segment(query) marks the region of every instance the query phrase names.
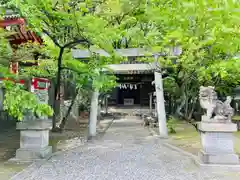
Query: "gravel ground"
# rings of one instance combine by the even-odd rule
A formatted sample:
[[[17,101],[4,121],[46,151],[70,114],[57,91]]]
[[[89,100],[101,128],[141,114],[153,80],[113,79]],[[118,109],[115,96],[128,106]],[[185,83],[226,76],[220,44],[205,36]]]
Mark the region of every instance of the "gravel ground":
[[[37,163],[32,165],[16,176],[11,179],[16,180],[236,180],[240,179],[239,173],[235,172],[213,171],[207,170],[203,171],[198,168],[189,157],[183,155],[162,145],[161,140],[156,137],[151,136],[148,130],[141,126],[141,121],[132,117],[126,119],[116,120],[101,139],[94,140],[82,146],[54,156],[43,163]]]

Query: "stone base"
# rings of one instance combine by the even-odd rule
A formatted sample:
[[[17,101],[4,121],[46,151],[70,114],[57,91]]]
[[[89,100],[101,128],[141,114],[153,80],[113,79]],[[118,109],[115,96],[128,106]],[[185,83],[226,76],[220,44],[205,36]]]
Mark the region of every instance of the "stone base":
[[[235,154],[234,149],[234,139],[233,132],[237,131],[237,127],[236,124],[230,123],[215,123],[213,122],[211,123],[202,122],[198,124],[198,128],[201,133],[201,139],[202,149],[199,154],[200,160],[201,162],[205,164],[234,165],[239,165],[239,158],[237,154]]]
[[[29,161],[42,159],[48,157],[52,152],[52,147],[47,145],[49,145],[49,131],[51,128],[51,122],[46,120],[34,120],[30,121],[24,121],[17,123],[17,129],[20,130],[20,147],[16,152],[16,159],[23,161]]]
[[[16,128],[18,130],[50,130],[52,127],[52,122],[49,120],[30,120],[28,121],[24,121],[17,123]]]
[[[198,122],[198,129],[203,132],[236,132],[237,130],[237,125],[233,123],[215,123],[211,122],[213,123],[200,122],[199,124]]]
[[[199,153],[199,157],[201,162],[207,164],[224,164],[235,165],[239,165],[239,159],[238,155],[233,153],[231,154],[210,154],[203,151],[200,151]]]
[[[50,156],[52,152],[52,147],[50,146],[46,146],[48,147],[37,149],[33,149],[21,148],[16,151],[16,159],[27,160],[25,161],[30,160],[36,160],[43,159]]]

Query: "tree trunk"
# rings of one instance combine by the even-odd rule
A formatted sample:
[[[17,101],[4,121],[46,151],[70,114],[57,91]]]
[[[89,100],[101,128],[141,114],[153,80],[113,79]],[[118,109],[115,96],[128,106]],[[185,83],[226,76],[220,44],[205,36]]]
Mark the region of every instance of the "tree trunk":
[[[92,92],[91,105],[90,111],[89,124],[89,136],[91,137],[96,136],[97,121],[98,111],[98,100],[99,92],[98,90],[94,90],[93,94]]]
[[[53,103],[53,107],[54,113],[52,123],[52,130],[55,131],[56,131],[57,127],[56,126],[56,121],[57,113],[56,115],[57,109],[57,99],[60,100],[60,93],[61,77],[62,61],[62,57],[64,52],[64,48],[60,48],[60,50],[58,58],[58,65],[57,80],[54,93],[54,97],[55,99]]]
[[[193,120],[192,122],[192,117],[195,107],[197,99],[198,98],[194,98],[194,99],[191,104],[191,105],[190,109],[189,107],[185,114],[185,117],[184,117],[186,121],[192,125],[196,130],[197,132],[198,130],[197,125]]]
[[[182,118],[184,118],[184,114],[181,112],[186,103],[187,98],[186,95],[185,91],[186,87],[185,88],[184,84],[181,83],[181,86],[180,86],[179,86],[181,93],[181,97],[180,98],[181,102],[178,106],[176,110],[176,116],[178,116]],[[179,84],[180,85],[180,82]]]
[[[67,112],[63,118],[61,122],[60,127],[60,128],[62,132],[65,126],[69,116],[72,110],[72,108],[76,100],[77,94],[78,96],[78,91],[77,91],[74,96],[69,107],[68,108]]]
[[[193,115],[196,104],[196,100],[194,100],[192,104],[192,106],[187,118],[187,119],[191,120],[189,119],[192,119],[192,115]]]
[[[172,114],[172,97],[169,93],[169,114]]]
[[[189,107],[189,103],[190,101],[188,97],[186,96],[185,104],[184,109],[184,118],[187,119],[188,115]]]
[[[105,113],[108,114],[108,97],[105,97]]]
[[[181,104],[177,107],[176,114],[177,116],[184,117],[184,115],[181,111],[185,104],[186,99],[185,96],[183,100],[182,98]]]

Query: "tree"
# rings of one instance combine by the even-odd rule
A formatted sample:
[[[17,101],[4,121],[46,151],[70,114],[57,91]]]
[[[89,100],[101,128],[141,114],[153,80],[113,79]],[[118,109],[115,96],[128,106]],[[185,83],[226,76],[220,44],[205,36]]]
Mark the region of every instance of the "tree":
[[[102,77],[103,74],[96,71],[97,69],[100,70],[107,64],[112,63],[111,58],[100,58],[102,59],[91,58],[84,62],[81,62],[72,58],[71,49],[77,46],[80,48],[88,48],[92,47],[104,49],[111,54],[112,50],[112,42],[117,36],[114,30],[116,28],[107,26],[107,21],[96,15],[94,8],[102,2],[87,2],[58,1],[54,2],[50,0],[37,2],[32,0],[18,1],[13,0],[9,5],[12,5],[19,10],[19,13],[27,20],[29,25],[32,29],[45,35],[45,42],[49,45],[55,48],[54,52],[58,54],[56,59],[58,64],[57,83],[56,82],[55,96],[57,100],[57,93],[58,95],[61,79],[61,72],[65,69],[75,72],[78,76],[82,75],[91,79],[98,77]],[[101,81],[97,80],[93,80],[93,88],[101,88]],[[53,129],[56,128],[56,114],[54,114],[53,123]],[[54,104],[54,110],[56,110],[56,101]],[[50,56],[54,57],[54,53]],[[100,62],[96,62],[97,59]]]
[[[148,27],[148,19],[144,17],[146,9],[146,0],[135,0],[129,1],[123,0],[119,1],[115,0],[111,1],[72,1],[68,0],[64,1],[53,1],[49,0],[45,1],[24,0],[20,1],[16,0],[12,0],[8,5],[12,6],[18,9],[22,16],[27,19],[29,25],[34,31],[39,32],[43,35],[47,36],[47,44],[54,44],[55,49],[57,49],[57,55],[58,69],[57,82],[55,94],[57,96],[61,79],[62,70],[67,69],[75,72],[79,75],[83,75],[83,73],[87,73],[86,76],[92,80],[92,89],[100,89],[105,86],[103,81],[99,81],[98,76],[107,76],[100,71],[108,64],[112,64],[120,61],[113,53],[113,48],[130,47],[143,47],[148,44],[148,39],[145,38]],[[90,49],[95,48],[99,48],[103,49],[113,56],[108,58],[95,56],[94,53],[90,60],[82,62],[72,59],[70,54],[70,50],[75,47],[80,48],[86,48]],[[56,116],[54,116],[53,124],[53,128],[56,128],[55,124]],[[82,72],[85,68],[91,71]],[[103,80],[105,78],[99,78]]]
[[[168,78],[171,78],[176,86],[176,93],[169,92],[177,96],[178,91],[180,99],[177,110],[178,115],[188,120],[190,120],[194,111],[198,95],[199,86],[204,85],[214,85],[219,93],[225,95],[230,93],[240,82],[239,70],[240,64],[239,58],[236,56],[239,51],[239,45],[240,39],[238,34],[239,30],[239,3],[232,1],[218,1],[214,0],[208,1],[182,1],[151,1],[148,12],[152,23],[158,30],[158,35],[154,36],[156,41],[152,43],[155,50],[165,52],[167,56],[159,59],[163,69],[166,68],[171,70]],[[177,57],[171,56],[166,48],[177,47],[181,47],[182,51],[181,55]]]
[[[239,38],[236,35],[239,29],[233,24],[238,24],[238,5],[234,2],[217,1],[213,0],[208,2],[196,1],[155,1],[135,0],[129,1],[123,0],[119,1],[115,0],[99,1],[86,1],[82,2],[76,1],[67,1],[61,2],[48,0],[36,2],[32,0],[27,0],[23,1],[13,1],[22,14],[28,21],[32,28],[47,35],[57,48],[58,60],[58,80],[57,87],[59,87],[61,70],[66,69],[76,70],[75,66],[93,69],[88,77],[97,77],[99,70],[108,64],[113,63],[113,61],[105,58],[102,63],[97,65],[89,62],[95,62],[97,56],[88,62],[81,62],[74,60],[68,55],[71,48],[78,45],[78,48],[89,48],[89,46],[104,49],[111,53],[113,48],[130,47],[151,47],[152,51],[165,53],[167,56],[159,59],[163,70],[165,69],[170,70],[169,77],[179,93],[169,92],[180,99],[177,112],[186,119],[190,119],[196,103],[198,90],[200,85],[214,84],[219,92],[226,93],[239,83],[238,68],[233,68],[232,65],[239,66],[239,61],[232,58],[238,51]],[[182,54],[178,57],[170,57],[169,48],[177,46],[181,46]],[[226,81],[229,85],[229,89],[222,86]],[[83,45],[79,46],[80,41],[87,42]],[[224,44],[231,42],[228,48]]]

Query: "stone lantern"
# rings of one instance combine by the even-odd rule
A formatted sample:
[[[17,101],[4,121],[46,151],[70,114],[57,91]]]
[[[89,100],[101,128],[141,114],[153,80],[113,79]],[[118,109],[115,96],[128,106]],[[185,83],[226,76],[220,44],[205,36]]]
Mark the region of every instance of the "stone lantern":
[[[52,152],[52,148],[49,144],[49,132],[52,127],[52,122],[47,118],[49,117],[41,117],[37,118],[29,113],[27,118],[25,118],[22,122],[18,122],[17,125],[16,129],[21,131],[20,132],[20,147],[16,152],[16,159],[22,161],[29,161],[36,160],[48,157]],[[48,94],[49,82],[47,79],[39,78],[34,78],[32,79],[31,88],[31,92],[35,94],[37,97],[40,103],[48,104]]]

